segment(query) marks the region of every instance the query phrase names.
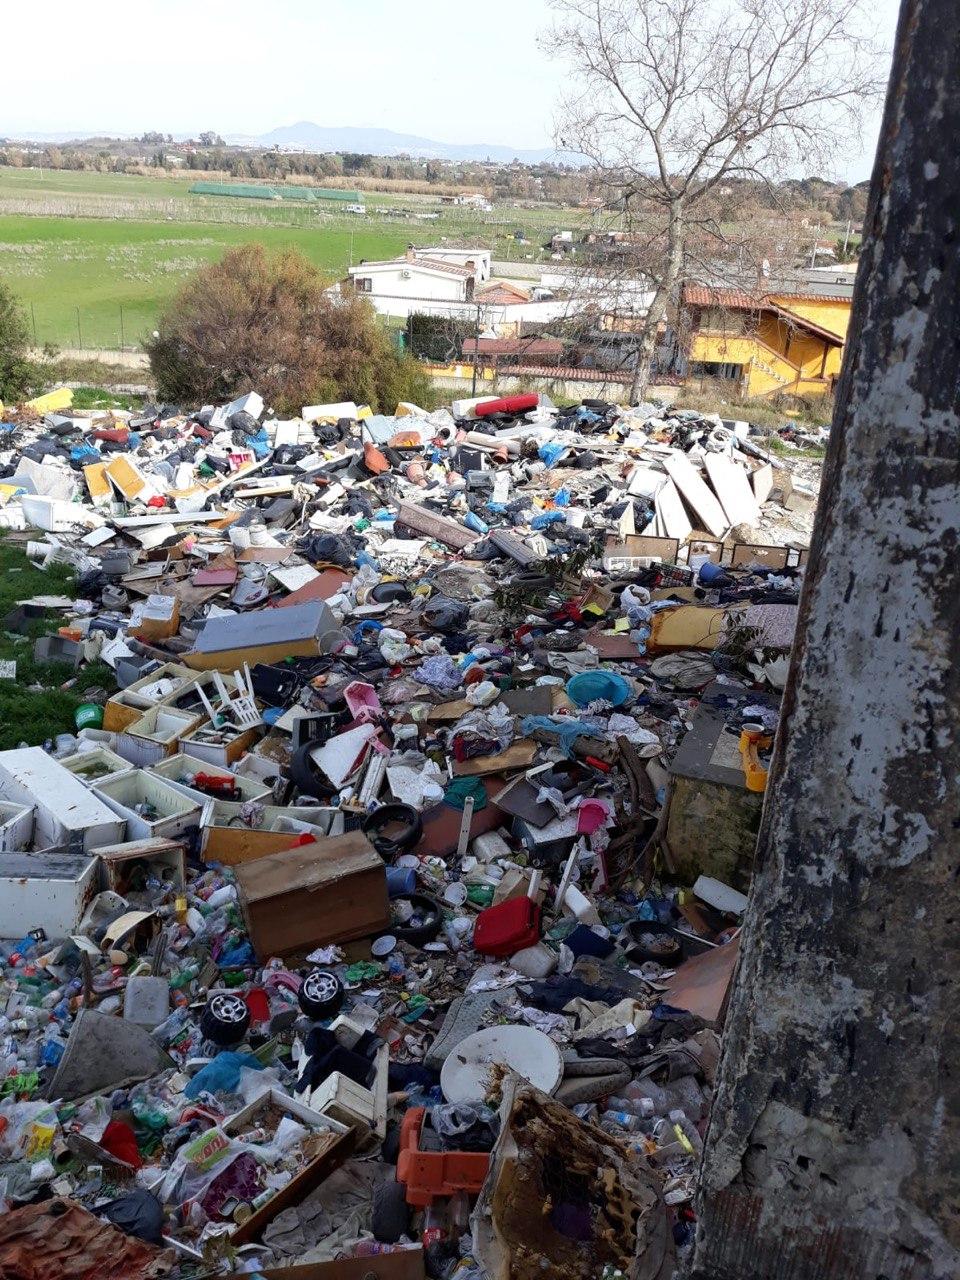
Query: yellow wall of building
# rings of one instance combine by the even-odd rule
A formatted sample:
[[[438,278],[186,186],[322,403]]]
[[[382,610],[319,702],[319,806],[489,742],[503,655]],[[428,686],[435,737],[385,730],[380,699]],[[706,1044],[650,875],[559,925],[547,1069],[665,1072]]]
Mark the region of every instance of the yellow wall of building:
[[[841,338],[845,338],[850,321],[851,301],[788,296],[777,296],[770,299],[778,305],[807,319]]]

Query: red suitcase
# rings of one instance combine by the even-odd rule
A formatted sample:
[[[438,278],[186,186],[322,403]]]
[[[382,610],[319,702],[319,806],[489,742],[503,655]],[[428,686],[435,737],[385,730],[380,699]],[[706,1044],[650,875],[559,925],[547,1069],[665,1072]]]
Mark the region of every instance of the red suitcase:
[[[540,905],[528,897],[517,897],[488,908],[478,915],[475,926],[473,943],[475,951],[498,957],[511,955],[518,951],[536,944],[540,936]]]

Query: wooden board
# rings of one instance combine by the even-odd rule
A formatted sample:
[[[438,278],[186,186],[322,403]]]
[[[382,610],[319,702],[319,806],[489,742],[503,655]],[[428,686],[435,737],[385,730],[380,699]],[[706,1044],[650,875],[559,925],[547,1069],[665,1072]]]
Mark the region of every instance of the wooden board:
[[[656,612],[651,623],[651,632],[647,648],[650,654],[658,654],[688,649],[713,650],[722,638],[726,615],[726,610],[693,605],[684,605],[677,608]]]
[[[759,507],[745,470],[726,455],[717,453],[707,453],[704,462],[710,482],[721,503],[729,525],[754,524],[759,516]]]
[[[664,459],[665,468],[682,496],[690,506],[709,532],[721,538],[727,530],[727,522],[721,505],[700,474],[685,454],[675,450]],[[656,496],[661,499],[664,491]]]
[[[663,535],[682,541],[688,537],[692,530],[692,526],[676,486],[669,480],[658,492],[655,498],[656,523]]]
[[[339,1135],[331,1145],[296,1175],[231,1234],[230,1243],[236,1246],[259,1237],[267,1225],[285,1209],[299,1204],[353,1153],[357,1139],[357,1131],[351,1128],[347,1133]]]
[[[757,544],[746,544],[738,543],[733,546],[731,567],[741,567],[756,563],[770,569],[781,569],[787,566],[789,551],[785,547]]]
[[[282,832],[255,830],[239,827],[212,826],[205,829],[202,851],[203,861],[209,863],[217,862],[227,866],[236,866],[291,849],[300,838],[296,832]]]

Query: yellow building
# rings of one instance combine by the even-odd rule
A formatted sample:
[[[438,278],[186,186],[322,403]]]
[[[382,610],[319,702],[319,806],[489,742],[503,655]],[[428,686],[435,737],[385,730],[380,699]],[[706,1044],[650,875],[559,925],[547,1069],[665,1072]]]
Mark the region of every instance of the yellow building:
[[[840,369],[852,302],[848,297],[786,292],[752,295],[742,291],[688,284],[683,288],[680,327],[690,375],[734,380],[745,396],[770,396],[780,393],[815,396],[831,391]]]

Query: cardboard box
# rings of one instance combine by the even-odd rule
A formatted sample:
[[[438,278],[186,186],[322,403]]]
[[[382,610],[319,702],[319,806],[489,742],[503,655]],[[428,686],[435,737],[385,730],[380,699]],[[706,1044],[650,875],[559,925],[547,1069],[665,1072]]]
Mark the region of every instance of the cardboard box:
[[[154,642],[170,638],[178,633],[180,622],[180,610],[178,597],[152,593],[147,599],[135,606],[129,620],[128,632],[146,640]]]
[[[126,822],[90,792],[77,777],[37,746],[0,752],[0,798],[35,808],[34,847],[41,849],[62,846],[88,851],[106,843],[114,843],[124,838]]]
[[[75,932],[86,907],[97,888],[97,858],[89,855],[5,853],[0,855],[0,937],[16,939],[37,928],[43,929],[49,939],[62,939]]]
[[[252,944],[260,960],[370,935],[388,927],[389,919],[385,864],[363,832],[351,832],[242,864],[236,871],[239,899]]]

